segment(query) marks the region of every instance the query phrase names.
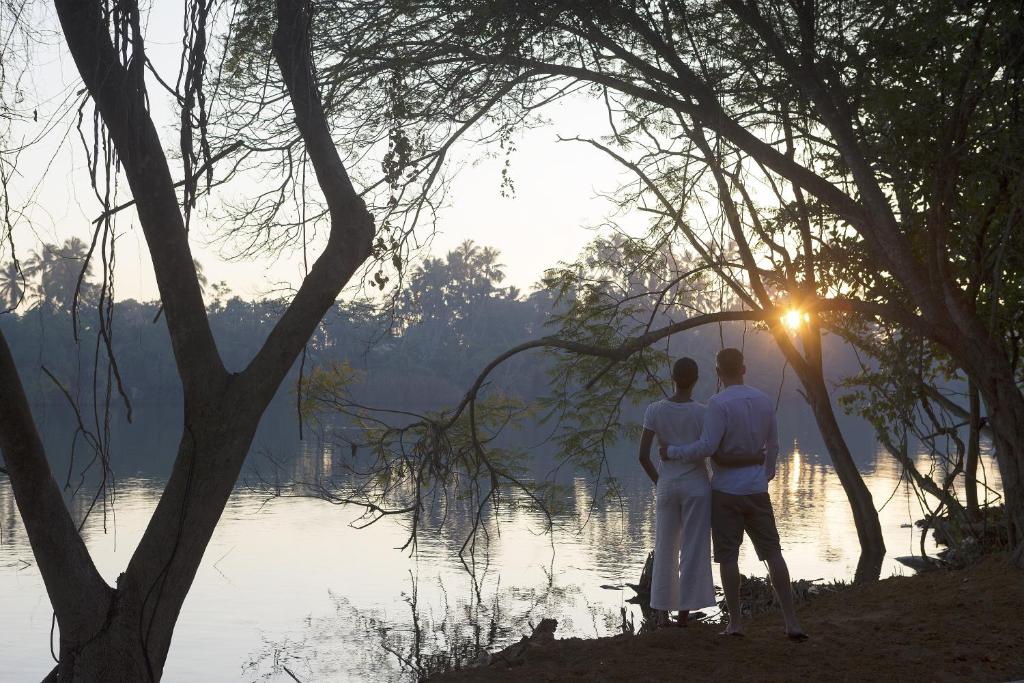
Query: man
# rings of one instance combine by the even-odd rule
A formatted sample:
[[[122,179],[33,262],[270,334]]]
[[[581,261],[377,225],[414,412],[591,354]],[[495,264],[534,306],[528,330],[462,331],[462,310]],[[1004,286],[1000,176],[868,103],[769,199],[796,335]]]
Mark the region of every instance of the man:
[[[661,445],[661,459],[667,462],[698,462],[707,457],[712,457],[712,532],[714,561],[718,563],[729,614],[729,623],[722,635],[742,636],[740,593],[741,577],[738,566],[739,548],[745,531],[753,543],[759,559],[767,563],[770,575],[785,621],[785,632],[790,639],[800,641],[808,638],[796,617],[788,569],[783,557],[767,484],[775,475],[778,447],[777,425],[772,402],[763,392],[744,384],[745,367],[742,353],[736,348],[724,348],[717,354],[717,372],[724,389],[709,400],[700,437],[697,441],[683,445]]]
[[[675,392],[671,397],[652,403],[645,413],[639,453],[640,463],[656,486],[655,545],[650,605],[657,613],[658,626],[668,625],[670,611],[679,611],[678,626],[686,625],[689,611],[715,604],[710,549],[711,492],[704,462],[665,461],[658,471],[650,459],[651,444],[656,436],[661,444],[684,443],[700,438],[705,407],[691,399],[692,390],[698,379],[698,366],[693,359],[684,357],[677,360],[672,367],[672,376]]]

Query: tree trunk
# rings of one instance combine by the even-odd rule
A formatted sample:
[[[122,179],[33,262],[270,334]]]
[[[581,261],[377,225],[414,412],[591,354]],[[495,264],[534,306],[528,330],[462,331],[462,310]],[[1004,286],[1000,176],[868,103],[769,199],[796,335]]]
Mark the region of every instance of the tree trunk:
[[[101,681],[105,683],[131,683],[160,680],[160,670],[154,671],[147,667],[146,658],[139,636],[137,604],[133,610],[128,605],[118,605],[118,609],[99,632],[86,644],[67,647],[62,637],[58,664],[46,680],[61,681]]]
[[[177,459],[161,499],[140,542],[119,582],[118,593],[134,608],[136,636],[144,646],[148,665],[155,673],[151,680],[159,680],[179,613],[243,465],[260,418],[267,404],[261,397],[241,395],[228,389],[210,409],[187,409],[184,429]]]
[[[851,508],[861,552],[854,580],[859,583],[877,581],[880,577],[882,561],[885,554],[885,546],[877,511],[873,503],[873,499],[858,469],[836,419],[830,396],[824,380],[821,343],[821,333],[816,317],[812,317],[800,334],[805,354],[800,353],[784,331],[777,327],[771,327],[778,346],[800,379],[819,429]]]
[[[979,391],[984,399],[993,433],[995,452],[1001,475],[1012,561],[1015,566],[1024,569],[1024,397],[1014,381],[1013,373],[1005,359],[989,357],[996,362],[986,364],[981,370],[987,370],[987,377],[974,376]]]
[[[885,545],[877,511],[873,503],[873,499],[859,471],[836,420],[830,397],[823,380],[819,377],[804,383],[814,416],[850,505],[861,549],[861,553],[855,575],[855,582],[859,583],[876,581],[880,578],[881,566],[885,553]]]
[[[1024,423],[1019,421],[1010,425],[999,425],[1006,418],[997,418],[993,415],[992,419],[996,434],[996,452],[1001,474],[1012,563],[1019,568],[1024,569],[1024,479],[1022,479],[1022,459],[1024,459]],[[1017,433],[1012,440],[1004,438],[1004,433]]]
[[[228,385],[206,406],[186,408],[185,425],[173,471],[153,516],[125,572],[119,578],[106,608],[97,610],[92,621],[103,625],[86,631],[60,621],[60,662],[49,679],[63,681],[160,681],[179,613],[240,471],[268,399],[244,385]]]
[[[980,515],[978,496],[977,471],[980,453],[981,419],[981,404],[978,390],[973,381],[969,381],[968,389],[969,399],[969,433],[965,466],[965,491],[968,515],[972,519],[978,519]]]
[[[109,16],[100,0],[56,0],[55,5],[70,51],[112,139],[132,193],[152,259],[185,398],[183,431],[172,475],[136,551],[114,590],[102,580],[69,514],[50,469],[6,341],[0,332],[0,445],[15,497],[60,628],[60,658],[48,681],[159,681],[178,615],[246,457],[261,415],[319,322],[358,267],[370,256],[374,222],[351,183],[332,139],[312,68],[308,31],[313,9],[308,0],[278,0],[274,50],[296,114],[296,122],[328,205],[332,225],[328,241],[291,302],[248,367],[241,373],[229,374],[223,366],[209,326],[176,192],[157,131],[149,115],[142,73],[144,55],[142,35],[133,36],[131,61],[111,43]],[[128,1],[122,9],[130,21],[140,19],[137,4]]]

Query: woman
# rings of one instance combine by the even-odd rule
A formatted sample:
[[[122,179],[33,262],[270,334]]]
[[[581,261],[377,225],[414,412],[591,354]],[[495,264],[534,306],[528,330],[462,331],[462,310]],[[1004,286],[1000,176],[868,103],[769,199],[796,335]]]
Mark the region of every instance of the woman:
[[[660,472],[651,461],[651,447],[655,435],[662,444],[685,444],[697,440],[701,434],[705,406],[692,400],[691,393],[698,378],[697,364],[692,358],[684,357],[676,361],[671,371],[675,392],[671,397],[651,404],[645,412],[639,457],[642,466],[656,486],[656,534],[651,593],[651,608],[658,611],[658,625],[669,624],[669,611],[679,611],[678,625],[686,625],[689,611],[715,604],[710,551],[710,513],[711,491],[705,462],[685,463],[677,460],[662,462]]]

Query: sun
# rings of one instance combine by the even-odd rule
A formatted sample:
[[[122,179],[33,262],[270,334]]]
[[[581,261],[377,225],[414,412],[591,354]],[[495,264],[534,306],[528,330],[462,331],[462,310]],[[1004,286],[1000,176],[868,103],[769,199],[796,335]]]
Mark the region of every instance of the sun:
[[[802,312],[798,309],[792,308],[786,311],[781,317],[781,320],[784,326],[791,330],[797,330],[801,324],[809,320],[809,314]]]

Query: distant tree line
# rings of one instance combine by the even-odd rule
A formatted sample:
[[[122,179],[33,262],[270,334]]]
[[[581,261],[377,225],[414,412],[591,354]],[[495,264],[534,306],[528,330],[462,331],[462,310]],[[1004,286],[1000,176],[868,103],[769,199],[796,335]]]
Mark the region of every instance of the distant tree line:
[[[556,331],[555,318],[566,311],[566,302],[556,302],[557,292],[543,285],[528,294],[508,285],[498,251],[467,241],[444,256],[425,259],[410,270],[407,283],[392,307],[364,301],[336,302],[310,339],[302,372],[345,360],[357,374],[353,394],[361,402],[381,407],[435,409],[456,403],[484,365],[511,346]],[[76,343],[71,308],[87,246],[75,238],[58,245],[46,244],[18,270],[11,261],[3,265],[0,294],[13,310],[0,318],[32,402],[67,402],[55,379],[84,405],[91,402],[98,329],[95,312],[97,285],[88,269],[82,278]],[[158,302],[127,299],[115,304],[112,329],[114,354],[128,401],[139,405],[180,401],[181,394],[168,334]],[[283,310],[286,302],[277,298],[243,299],[219,281],[205,286],[210,324],[227,369],[245,368]],[[516,357],[501,366],[490,380],[503,391],[530,400],[548,393],[552,359],[539,355]],[[671,352],[695,356],[703,363],[706,394],[713,391],[713,353],[725,340],[714,326],[675,340]],[[782,362],[767,341],[750,330],[747,339],[755,380],[771,388],[782,377]],[[300,363],[295,364],[277,400],[289,400],[298,383]],[[743,329],[727,329],[729,343],[743,344]],[[857,371],[850,359],[835,371],[837,377]]]

